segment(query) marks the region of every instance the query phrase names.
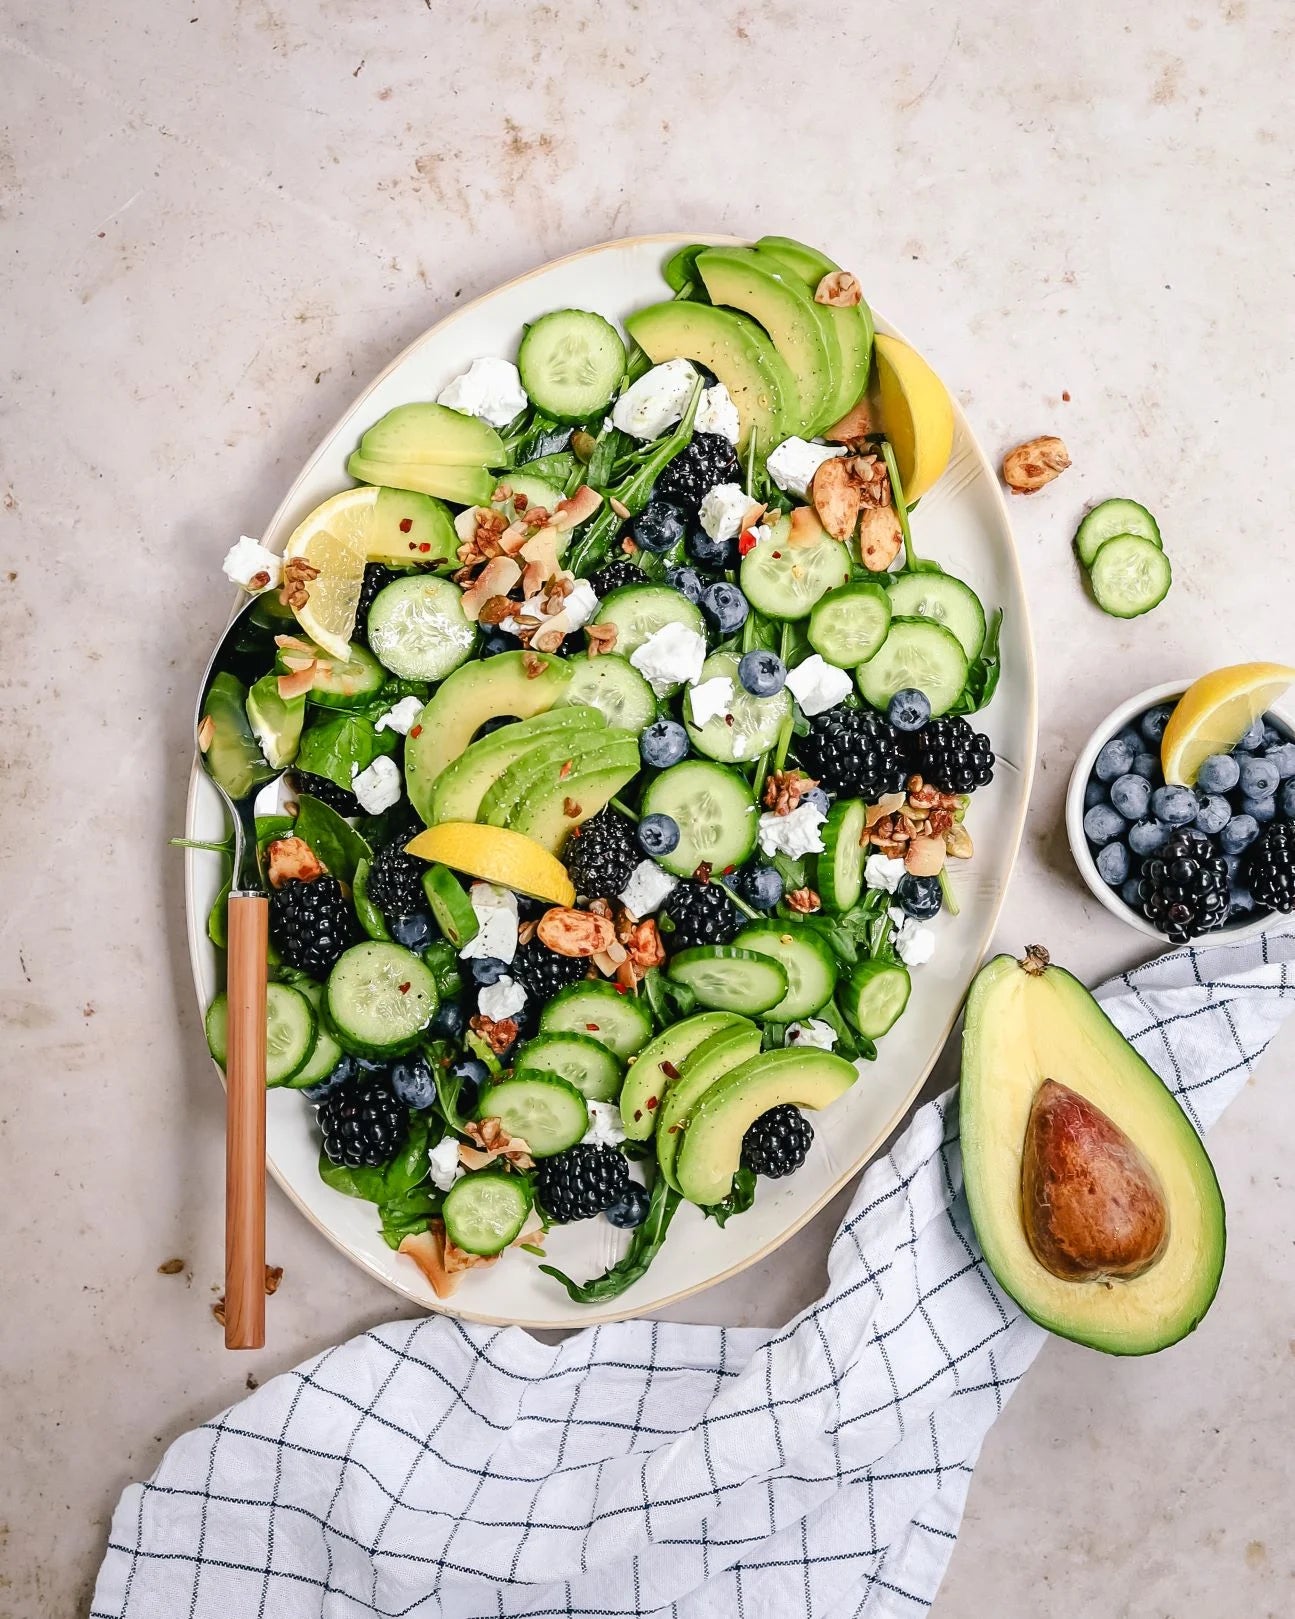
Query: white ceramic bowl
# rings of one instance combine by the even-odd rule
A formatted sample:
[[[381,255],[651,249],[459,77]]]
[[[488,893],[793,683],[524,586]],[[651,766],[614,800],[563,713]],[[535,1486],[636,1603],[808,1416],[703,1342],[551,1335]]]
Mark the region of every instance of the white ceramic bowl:
[[[1089,890],[1111,914],[1150,937],[1167,944],[1165,936],[1123,901],[1118,890],[1112,888],[1101,878],[1083,828],[1085,788],[1093,772],[1096,756],[1107,741],[1158,704],[1179,699],[1192,682],[1183,678],[1153,687],[1125,701],[1100,723],[1076,759],[1067,792],[1066,809],[1067,834],[1073,858]],[[1257,935],[1277,919],[1269,912],[1248,920],[1230,923],[1206,936],[1207,942],[1225,940],[1233,942]],[[1267,711],[1295,740],[1295,714],[1283,701]]]

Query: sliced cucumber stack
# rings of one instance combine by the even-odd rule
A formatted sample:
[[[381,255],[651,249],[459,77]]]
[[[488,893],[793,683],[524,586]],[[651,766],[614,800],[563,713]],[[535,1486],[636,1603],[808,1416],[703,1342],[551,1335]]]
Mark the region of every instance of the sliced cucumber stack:
[[[1098,504],[1082,519],[1074,539],[1075,551],[1088,574],[1093,596],[1100,608],[1112,616],[1128,619],[1146,614],[1163,601],[1172,583],[1172,569],[1165,554],[1158,524],[1146,507],[1126,498],[1112,498]]]
[[[925,618],[893,618],[888,635],[880,650],[856,670],[856,681],[865,700],[876,709],[884,712],[895,692],[912,687],[925,693],[930,702],[933,718],[948,712],[964,689],[969,671],[969,661],[958,637],[942,625]]]
[[[538,1034],[526,1042],[515,1063],[514,1075],[517,1079],[556,1074],[575,1087],[589,1101],[613,1101],[620,1095],[622,1081],[622,1065],[606,1046],[588,1034],[551,1032]]]
[[[893,610],[891,596],[882,585],[874,583],[854,583],[830,591],[815,604],[810,616],[808,638],[811,646],[829,663],[841,668],[853,668],[871,658],[883,645],[890,626]]]
[[[272,982],[267,985],[266,1008],[266,1084],[271,1087],[288,1084],[310,1058],[317,1039],[317,1022],[314,1010],[308,998],[294,987]],[[223,1070],[227,1061],[228,1033],[228,1004],[225,992],[214,997],[205,1019],[205,1033],[211,1054]]]
[[[753,924],[737,935],[733,947],[765,955],[781,965],[787,977],[788,988],[783,998],[768,1009],[765,1015],[772,1021],[784,1023],[809,1016],[821,1009],[831,998],[837,982],[837,968],[834,954],[827,942],[813,929],[802,924],[770,920]]]
[[[310,1002],[316,1018],[315,1042],[306,1061],[283,1083],[292,1089],[301,1089],[321,1082],[328,1077],[343,1059],[345,1054],[329,1029],[323,1011],[324,988],[321,984],[301,983],[293,987]]]
[[[553,1072],[533,1072],[523,1077],[519,1077],[490,1086],[482,1097],[478,1110],[478,1118],[498,1118],[509,1136],[523,1138],[535,1159],[555,1156],[579,1142],[589,1127],[589,1116],[585,1098],[573,1084]]]
[[[609,404],[619,386],[626,364],[625,346],[615,328],[598,313],[569,309],[547,313],[528,327],[520,345],[517,362],[522,385],[535,406],[561,422],[580,422],[600,412]]]
[[[974,661],[981,652],[986,634],[986,616],[981,602],[969,585],[948,574],[932,572],[915,572],[896,575],[888,586],[892,609],[895,616],[929,620],[945,627],[957,637],[969,662]]]
[[[590,1036],[623,1062],[642,1049],[652,1035],[652,1019],[644,1002],[621,993],[609,982],[590,981],[577,984],[560,991],[540,1012],[540,1030],[545,1033],[573,1033]]]
[[[791,698],[785,687],[770,697],[753,696],[742,685],[738,675],[740,659],[732,652],[718,652],[709,657],[703,665],[698,684],[717,678],[729,678],[733,687],[733,695],[725,711],[710,718],[699,728],[691,719],[691,695],[684,699],[685,724],[690,740],[697,751],[723,763],[742,762],[757,759],[775,745],[783,720],[791,711]]]
[[[643,816],[661,812],[672,817],[679,827],[680,839],[674,850],[659,857],[659,864],[676,877],[689,877],[705,862],[717,873],[742,864],[755,848],[760,814],[749,785],[736,770],[703,760],[689,760],[664,771],[647,786],[640,805]]]
[[[370,608],[367,624],[368,643],[381,664],[392,673],[404,679],[440,681],[465,661],[473,649],[477,630],[462,610],[462,592],[450,581],[423,574],[393,581],[379,592]]]
[[[1081,521],[1074,538],[1075,549],[1084,568],[1091,568],[1101,547],[1110,539],[1123,535],[1134,535],[1150,540],[1155,546],[1163,548],[1160,531],[1155,518],[1144,506],[1128,498],[1112,498],[1101,502],[1090,510]]]
[[[468,1175],[457,1181],[446,1195],[442,1209],[446,1235],[459,1249],[481,1256],[493,1256],[503,1251],[520,1235],[531,1209],[531,1200],[527,1181],[523,1177],[492,1170]]]

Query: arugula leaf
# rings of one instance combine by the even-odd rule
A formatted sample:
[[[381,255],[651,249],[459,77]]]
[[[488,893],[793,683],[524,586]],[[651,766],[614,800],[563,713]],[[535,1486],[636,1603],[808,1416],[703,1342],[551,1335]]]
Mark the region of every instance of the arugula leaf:
[[[426,1114],[415,1113],[410,1116],[409,1132],[403,1149],[391,1163],[385,1166],[348,1166],[335,1164],[321,1148],[319,1167],[320,1179],[339,1192],[380,1205],[392,1204],[405,1197],[427,1177],[430,1131]]]
[[[1001,609],[997,609],[992,616],[980,655],[970,669],[964,689],[949,711],[953,714],[970,714],[988,706],[996,691],[1001,672],[1000,639],[1003,614]]]
[[[616,1298],[645,1275],[663,1242],[681,1197],[658,1172],[651,1187],[648,1213],[643,1223],[635,1230],[625,1255],[602,1275],[584,1283],[577,1283],[554,1266],[546,1264],[539,1267],[541,1271],[553,1277],[564,1286],[573,1302],[598,1303]]]
[[[373,851],[363,837],[337,812],[308,793],[301,793],[295,826],[296,834],[306,842],[332,875],[349,884],[353,882],[359,861],[371,861]]]
[[[744,1166],[740,1166],[735,1174],[731,1191],[721,1203],[706,1207],[703,1212],[708,1217],[714,1219],[721,1228],[735,1215],[750,1209],[754,1203],[756,1191],[756,1175]]]
[[[697,1008],[697,998],[695,992],[685,985],[676,983],[669,979],[656,967],[647,971],[642,981],[643,994],[657,1028],[663,1028],[689,1015]]]
[[[398,1249],[404,1237],[426,1231],[433,1217],[440,1214],[445,1195],[427,1181],[378,1207],[383,1238],[391,1248]]]
[[[426,1053],[433,1074],[437,1097],[436,1109],[450,1131],[460,1134],[465,1133],[467,1119],[459,1112],[458,1101],[463,1082],[461,1078],[450,1075],[448,1059],[452,1049],[447,1043],[438,1043],[427,1046]]]

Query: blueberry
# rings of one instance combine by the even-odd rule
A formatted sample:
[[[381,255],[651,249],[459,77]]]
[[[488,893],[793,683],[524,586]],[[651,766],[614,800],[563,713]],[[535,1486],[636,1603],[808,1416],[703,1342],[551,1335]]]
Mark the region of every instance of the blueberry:
[[[1247,730],[1236,746],[1236,751],[1244,753],[1253,753],[1264,744],[1265,727],[1262,717],[1255,720]]]
[[[725,581],[720,581],[706,587],[700,604],[702,612],[713,629],[721,636],[728,636],[736,633],[744,624],[749,611],[747,600],[737,586]]]
[[[1095,862],[1100,876],[1110,887],[1119,888],[1128,878],[1130,870],[1130,861],[1129,850],[1123,842],[1111,841],[1098,851]]]
[[[1295,742],[1284,740],[1268,746],[1263,757],[1277,768],[1279,780],[1285,781],[1295,777]]]
[[[1151,795],[1150,808],[1155,817],[1173,827],[1189,825],[1196,817],[1198,806],[1195,794],[1188,788],[1181,786],[1165,786],[1157,789]]]
[[[1265,757],[1245,756],[1239,761],[1239,784],[1242,795],[1247,798],[1262,799],[1275,794],[1280,778],[1277,763]]]
[[[703,528],[696,527],[688,538],[688,549],[693,561],[701,567],[713,572],[723,572],[735,567],[738,560],[737,539],[714,540]]]
[[[496,627],[480,642],[479,655],[482,659],[519,649],[521,643],[515,636]]]
[[[1150,710],[1142,716],[1138,727],[1144,740],[1154,748],[1158,749],[1174,705],[1166,705],[1162,704]]]
[[[1241,814],[1236,816],[1224,827],[1219,835],[1219,844],[1225,855],[1241,855],[1258,837],[1260,828],[1256,818],[1248,814]]]
[[[738,675],[742,687],[752,695],[760,697],[771,697],[783,689],[786,679],[786,669],[781,658],[770,650],[754,650],[745,654],[739,662]]]
[[[773,866],[754,866],[741,873],[737,885],[740,896],[750,905],[760,911],[772,911],[782,899],[785,885],[781,874]]]
[[[507,715],[497,715],[488,719],[482,724],[477,733],[477,739],[480,740],[506,725],[514,723],[513,719]]]
[[[468,960],[469,971],[473,984],[479,988],[489,987],[497,983],[499,979],[508,974],[509,968],[507,964],[498,958],[486,957],[473,957]]]
[[[687,525],[686,515],[682,508],[666,500],[652,500],[631,523],[631,530],[634,541],[643,551],[663,553],[671,549],[684,538]]]
[[[887,719],[895,729],[906,732],[920,731],[931,719],[931,704],[926,695],[916,688],[904,688],[894,693],[887,710]]]
[[[1248,815],[1261,825],[1265,825],[1274,820],[1276,815],[1276,802],[1272,795],[1261,797],[1242,797],[1240,805],[1242,815]]]
[[[705,587],[701,577],[694,568],[681,566],[668,569],[666,576],[668,584],[695,605],[699,604]]]
[[[1104,804],[1108,801],[1106,787],[1104,783],[1093,777],[1086,783],[1084,798],[1084,809],[1088,810],[1099,804]]]
[[[435,936],[434,924],[429,914],[420,912],[391,918],[388,925],[393,940],[406,948],[420,953],[428,948]]]
[[[830,801],[826,792],[822,788],[816,787],[803,794],[799,802],[803,804],[810,804],[819,810],[825,816],[830,810]]]
[[[1128,878],[1121,886],[1120,895],[1124,903],[1132,909],[1141,913],[1140,878],[1135,875]]]
[[[1216,754],[1208,757],[1200,766],[1197,777],[1197,788],[1208,794],[1227,794],[1236,786],[1240,776],[1239,762],[1231,754]]]
[[[1268,722],[1268,716],[1265,717],[1263,740],[1265,748],[1272,749],[1290,740],[1280,729]]]
[[[1198,809],[1195,824],[1198,830],[1209,836],[1217,835],[1228,823],[1232,816],[1232,808],[1226,797],[1216,794],[1198,792]]]
[[[1133,773],[1144,777],[1155,785],[1160,784],[1160,765],[1158,756],[1148,751],[1136,751],[1131,769]]]
[[[1085,834],[1092,843],[1100,847],[1124,835],[1125,825],[1124,818],[1108,805],[1096,805],[1085,813],[1083,822]]]
[[[430,1032],[435,1036],[447,1038],[456,1038],[461,1036],[466,1025],[467,1015],[462,1003],[456,999],[448,998],[441,1001],[430,1026]]]
[[[420,1056],[410,1056],[393,1063],[390,1069],[390,1079],[392,1090],[397,1098],[413,1109],[421,1110],[432,1106],[436,1098],[436,1088],[431,1068],[427,1060]]]
[[[1282,785],[1280,793],[1280,810],[1282,815],[1287,818],[1295,819],[1295,780],[1287,780]]]
[[[666,813],[653,813],[643,817],[637,825],[636,834],[639,846],[646,856],[657,858],[668,854],[678,846],[680,839],[680,829],[677,822]]]
[[[1109,793],[1112,806],[1128,821],[1137,821],[1146,815],[1152,790],[1149,780],[1135,774],[1127,773],[1118,777],[1111,783]]]
[[[1117,736],[1108,741],[1097,754],[1095,765],[1095,773],[1100,780],[1109,783],[1130,771],[1135,753],[1134,747],[1122,736]]]
[[[489,1080],[489,1071],[485,1063],[475,1058],[462,1058],[453,1064],[448,1071],[449,1079],[458,1081],[457,1110],[462,1115],[470,1115],[476,1108],[482,1090]]]
[[[899,881],[895,891],[895,900],[907,916],[919,921],[932,918],[940,911],[943,901],[941,886],[938,878],[933,876],[916,876],[906,873]]]
[[[1128,843],[1133,854],[1144,858],[1158,852],[1167,844],[1172,834],[1172,828],[1154,819],[1144,819],[1134,824],[1128,831]]]
[[[310,1086],[303,1088],[302,1093],[310,1102],[317,1103],[356,1078],[360,1071],[360,1065],[356,1058],[348,1055],[343,1057],[332,1071],[322,1080]]]
[[[688,753],[688,739],[686,731],[682,724],[670,719],[660,719],[647,727],[642,733],[640,739],[640,753],[644,765],[656,769],[666,769],[682,761]]]
[[[606,1218],[614,1226],[621,1229],[632,1229],[642,1224],[648,1213],[649,1197],[644,1187],[634,1182],[630,1182],[618,1200],[605,1211]]]

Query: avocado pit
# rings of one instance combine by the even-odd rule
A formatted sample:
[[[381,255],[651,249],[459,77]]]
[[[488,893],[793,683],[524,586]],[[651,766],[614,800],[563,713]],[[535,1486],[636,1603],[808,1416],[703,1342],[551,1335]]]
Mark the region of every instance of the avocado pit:
[[[1168,1207],[1158,1176],[1135,1143],[1103,1112],[1084,1097],[1050,1078],[1036,1092],[1026,1127],[1021,1178],[1022,1216],[1026,1238],[1037,1261],[1054,1276],[1067,1281],[1133,1279],[1151,1268],[1164,1252],[1169,1232]]]

